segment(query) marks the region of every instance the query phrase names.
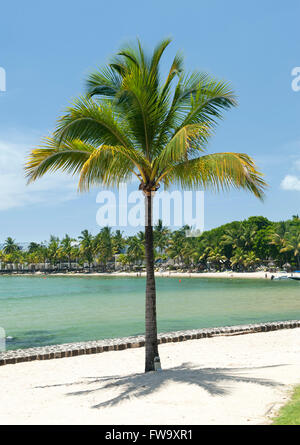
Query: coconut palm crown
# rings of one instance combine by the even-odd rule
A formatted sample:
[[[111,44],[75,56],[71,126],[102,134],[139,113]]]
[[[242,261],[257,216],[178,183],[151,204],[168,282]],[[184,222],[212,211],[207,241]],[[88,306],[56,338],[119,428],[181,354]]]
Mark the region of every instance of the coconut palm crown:
[[[139,182],[139,189],[145,193],[146,216],[145,231],[145,246],[147,278],[146,293],[146,371],[155,369],[154,358],[158,357],[156,318],[156,299],[153,258],[152,195],[162,184],[165,188],[177,184],[184,188],[199,188],[226,189],[233,187],[246,189],[262,199],[265,184],[252,159],[246,154],[229,152],[210,154],[206,153],[208,139],[214,130],[217,122],[222,116],[222,112],[236,105],[235,95],[228,84],[201,72],[184,73],[182,56],[177,53],[166,76],[163,80],[159,68],[162,56],[171,39],[165,39],[158,44],[151,56],[147,55],[139,41],[120,50],[107,66],[90,74],[87,80],[87,94],[77,99],[59,120],[53,136],[45,140],[42,146],[31,151],[25,169],[30,183],[50,171],[60,170],[79,176],[79,189],[83,191],[97,185],[113,186],[136,177]]]

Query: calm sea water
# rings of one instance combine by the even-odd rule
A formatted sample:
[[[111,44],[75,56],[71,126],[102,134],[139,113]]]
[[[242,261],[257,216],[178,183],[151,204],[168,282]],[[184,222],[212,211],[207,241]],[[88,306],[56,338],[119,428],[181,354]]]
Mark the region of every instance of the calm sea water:
[[[145,278],[109,277],[27,277],[0,276],[0,327],[4,328],[7,336],[13,337],[7,344],[7,349],[13,349],[70,342],[91,340],[140,334],[144,332],[144,304]],[[178,278],[157,278],[158,328],[160,332],[186,329],[210,327],[268,321],[300,319],[300,282],[289,280],[285,281],[229,279],[182,278],[180,283]]]

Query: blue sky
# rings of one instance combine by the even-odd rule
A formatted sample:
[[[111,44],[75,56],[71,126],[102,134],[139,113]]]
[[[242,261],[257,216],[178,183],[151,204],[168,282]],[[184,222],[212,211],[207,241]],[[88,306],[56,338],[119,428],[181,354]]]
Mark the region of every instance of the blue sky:
[[[184,52],[186,70],[199,69],[231,82],[238,96],[239,106],[225,115],[209,145],[209,151],[230,151],[245,152],[253,157],[264,174],[269,186],[264,204],[245,192],[205,193],[205,228],[209,229],[229,221],[243,219],[252,215],[263,215],[273,220],[285,219],[299,212],[300,184],[300,92],[293,91],[291,70],[300,65],[300,48],[299,25],[300,3],[292,0],[287,3],[266,0],[248,2],[215,0],[209,2],[189,0],[182,2],[175,0],[122,1],[106,2],[99,0],[42,2],[29,0],[25,2],[12,0],[1,4],[0,47],[0,67],[5,68],[7,80],[6,92],[0,92],[0,242],[9,235],[22,241],[47,239],[51,233],[61,235],[67,232],[75,237],[85,227],[95,233],[100,229],[96,223],[96,213],[99,207],[96,201],[97,189],[86,195],[76,194],[76,181],[69,177],[49,176],[32,186],[26,187],[22,169],[26,153],[40,143],[41,137],[49,135],[54,127],[56,119],[72,99],[84,91],[84,79],[91,70],[107,62],[109,58],[125,42],[133,40],[138,36],[150,50],[162,37],[171,36],[174,40],[166,53],[166,67],[178,49]]]

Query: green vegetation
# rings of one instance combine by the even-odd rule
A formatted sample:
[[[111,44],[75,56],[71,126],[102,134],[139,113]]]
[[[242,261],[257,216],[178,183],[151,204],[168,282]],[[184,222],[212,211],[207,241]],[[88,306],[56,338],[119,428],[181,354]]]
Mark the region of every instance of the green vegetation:
[[[243,221],[235,221],[203,233],[200,237],[192,238],[186,237],[185,231],[187,227],[172,231],[163,225],[160,219],[154,228],[154,253],[156,269],[174,269],[199,271],[216,270],[254,271],[263,268],[270,270],[281,269],[299,270],[300,250],[299,236],[300,232],[300,219],[296,214],[289,221],[273,222],[264,217],[251,217]],[[45,270],[46,266],[48,270],[75,270],[108,271],[117,269],[124,270],[140,270],[144,267],[145,259],[145,239],[144,232],[139,232],[135,235],[125,237],[120,230],[113,231],[105,226],[95,237],[85,229],[78,238],[74,239],[67,235],[62,240],[52,235],[48,242],[40,243],[31,242],[25,251],[11,238],[7,238],[0,253],[0,260],[2,264],[2,269],[10,270],[14,262],[14,269],[25,270],[29,268],[36,270]]]
[[[31,152],[25,168],[29,181],[34,181],[50,171],[60,171],[79,175],[79,189],[83,191],[100,184],[107,186],[117,185],[136,177],[145,196],[145,207],[147,218],[145,225],[144,248],[140,248],[141,236],[133,240],[128,248],[129,254],[141,260],[145,254],[146,272],[146,327],[145,331],[146,355],[146,371],[154,370],[154,358],[158,356],[156,314],[156,291],[154,271],[154,244],[152,214],[152,197],[162,184],[165,188],[175,183],[188,188],[199,187],[216,189],[241,188],[249,191],[259,198],[263,196],[265,183],[253,160],[245,153],[223,153],[203,154],[207,149],[207,142],[223,112],[236,104],[235,95],[228,84],[217,80],[204,73],[194,72],[190,74],[184,73],[182,56],[178,53],[174,58],[167,76],[163,81],[160,71],[160,61],[165,50],[170,43],[170,39],[165,39],[158,44],[151,55],[146,54],[138,40],[137,45],[124,47],[112,60],[110,64],[92,73],[87,80],[87,95],[77,99],[60,119],[52,137],[46,140],[44,146]],[[91,241],[87,239],[83,248],[90,266],[91,262]]]
[[[294,390],[291,400],[283,407],[280,410],[278,416],[274,420],[273,425],[300,425],[300,386],[297,386]]]

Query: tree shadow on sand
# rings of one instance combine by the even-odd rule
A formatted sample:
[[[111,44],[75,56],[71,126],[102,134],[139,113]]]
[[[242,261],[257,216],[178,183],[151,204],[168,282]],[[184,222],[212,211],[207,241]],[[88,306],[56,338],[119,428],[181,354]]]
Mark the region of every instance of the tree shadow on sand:
[[[260,367],[240,368],[199,368],[190,363],[183,363],[183,365],[157,372],[139,373],[127,375],[94,377],[85,377],[84,380],[65,384],[48,385],[47,387],[81,385],[90,385],[101,384],[96,388],[88,388],[83,390],[71,392],[66,394],[68,396],[75,396],[86,395],[100,391],[120,389],[120,393],[116,396],[95,405],[91,408],[112,407],[126,400],[137,398],[144,397],[158,390],[167,383],[172,382],[198,386],[202,388],[213,396],[225,396],[230,394],[230,389],[226,386],[235,383],[250,383],[270,387],[280,386],[281,384],[272,380],[263,378],[248,376],[249,372],[256,370],[276,367],[285,365],[277,365]]]

